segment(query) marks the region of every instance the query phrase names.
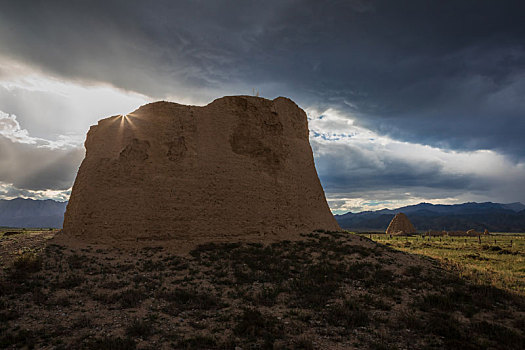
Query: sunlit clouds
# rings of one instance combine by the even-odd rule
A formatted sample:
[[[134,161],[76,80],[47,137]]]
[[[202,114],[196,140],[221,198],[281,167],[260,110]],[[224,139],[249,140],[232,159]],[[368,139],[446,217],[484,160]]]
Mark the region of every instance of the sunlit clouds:
[[[112,87],[107,84],[63,80],[10,60],[0,59],[1,66],[0,79],[0,198],[14,198],[19,196],[25,198],[67,200],[76,172],[84,154],[83,142],[90,125],[96,124],[99,119],[125,112],[130,112],[149,101],[148,97]],[[133,126],[131,119],[124,115],[121,122]]]
[[[10,60],[0,59],[0,63],[5,70],[9,70],[13,64],[18,75],[0,76],[0,108],[3,112],[16,115],[19,123],[35,137],[42,137],[50,140],[57,139],[62,136],[84,136],[90,125],[108,116],[131,112],[139,106],[151,101],[149,97],[136,93],[116,88],[108,84],[86,81],[62,79],[19,64],[15,64]]]
[[[58,201],[68,201],[71,191],[70,189],[66,190],[29,190],[19,189],[15,187],[11,184],[0,182],[0,199],[7,199],[24,198],[38,200],[43,200],[50,199]]]
[[[455,203],[472,200],[514,201],[525,195],[520,185],[525,176],[525,164],[492,150],[458,151],[398,140],[378,133],[358,124],[359,118],[335,107],[324,109],[312,106],[303,106],[308,114],[311,142],[318,172],[332,210],[336,213],[397,207],[426,201],[432,203]],[[49,198],[67,200],[77,170],[84,153],[82,144],[89,126],[110,115],[117,115],[113,122],[119,123],[118,137],[122,138],[125,132],[138,133],[136,116],[130,113],[139,106],[152,100],[146,96],[121,90],[110,86],[59,79],[21,65],[15,65],[13,71],[18,75],[0,74],[1,104],[7,111],[0,110],[0,184],[0,198]],[[24,125],[32,126],[31,130]]]
[[[423,202],[448,204],[472,200],[508,201],[508,198],[520,198],[525,195],[525,190],[522,186],[525,175],[525,162],[517,162],[506,156],[490,150],[482,150],[466,152],[438,148],[420,144],[398,141],[356,125],[352,115],[343,113],[334,109],[328,109],[322,112],[310,107],[307,111],[309,117],[310,137],[318,171],[331,207],[336,213],[397,207]]]

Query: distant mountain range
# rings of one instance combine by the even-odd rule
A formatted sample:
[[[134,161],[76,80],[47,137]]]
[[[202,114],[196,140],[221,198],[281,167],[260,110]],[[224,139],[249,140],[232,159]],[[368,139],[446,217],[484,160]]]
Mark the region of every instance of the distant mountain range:
[[[37,200],[17,198],[12,200],[0,200],[0,226],[11,227],[42,228],[62,228],[63,220],[67,202],[59,202],[52,200]]]
[[[525,205],[519,202],[507,204],[494,203],[490,202],[480,203],[469,202],[464,204],[448,205],[436,205],[425,203],[393,209],[384,209],[376,211],[368,211],[357,213],[349,213],[334,216],[342,228],[355,231],[385,231],[395,214],[402,212],[406,214],[418,231],[433,230],[463,230],[474,229],[480,231],[487,229],[492,232],[525,232]],[[10,227],[43,228],[62,228],[63,218],[67,202],[59,202],[52,200],[35,200],[18,198],[11,200],[0,200],[0,226]]]
[[[422,203],[391,210],[386,209],[356,213],[349,213],[334,216],[342,228],[357,231],[385,231],[395,214],[402,212],[407,215],[418,231],[433,230],[463,230],[474,229],[480,231],[487,229],[492,232],[525,232],[525,205],[519,202],[507,204],[494,203],[490,202],[480,203],[471,202],[463,204],[447,205],[435,205],[428,203]]]

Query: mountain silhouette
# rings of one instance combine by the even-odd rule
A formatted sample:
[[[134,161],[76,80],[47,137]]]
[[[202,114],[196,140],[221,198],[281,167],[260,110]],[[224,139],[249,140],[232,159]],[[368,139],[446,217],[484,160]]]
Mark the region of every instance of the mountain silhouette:
[[[35,200],[29,199],[17,198],[10,200],[0,200],[0,226],[11,227],[42,228],[61,228],[63,223],[63,218],[67,202],[60,202],[52,200]]]
[[[482,203],[469,202],[461,204],[449,205],[436,205],[428,203],[424,203],[393,209],[384,209],[376,211],[365,211],[357,213],[348,213],[334,216],[342,228],[355,231],[385,231],[393,217],[400,212],[405,213],[418,231],[433,230],[461,230],[474,229],[482,232],[485,228],[492,232],[525,232],[525,205],[519,202],[506,204],[488,202]],[[12,200],[0,200],[0,226],[13,227],[46,227],[61,228],[67,202],[59,202],[52,200],[37,200],[17,198]]]
[[[470,202],[462,204],[446,205],[436,205],[428,203],[424,203],[393,209],[384,209],[376,211],[366,211],[358,213],[348,213],[334,216],[342,228],[357,231],[385,231],[394,215],[401,212],[405,213],[418,231],[435,230],[464,230],[473,229],[480,231],[487,229],[492,232],[525,232],[525,205],[519,202],[507,204],[488,202],[481,203]]]

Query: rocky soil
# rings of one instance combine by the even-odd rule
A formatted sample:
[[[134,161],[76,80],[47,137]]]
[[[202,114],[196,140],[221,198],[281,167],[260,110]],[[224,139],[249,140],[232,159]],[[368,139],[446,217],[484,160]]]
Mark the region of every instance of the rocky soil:
[[[130,250],[89,246],[73,250],[39,238],[38,243],[15,252],[0,274],[0,348],[115,349],[434,349],[520,349],[525,345],[525,325],[524,298],[491,287],[472,284],[441,268],[437,262],[401,252],[352,234],[319,231],[305,236],[299,241],[284,241],[266,245],[255,243],[212,243],[201,245],[186,254],[174,254],[161,246]],[[8,254],[3,247],[13,243],[2,237],[2,255]]]

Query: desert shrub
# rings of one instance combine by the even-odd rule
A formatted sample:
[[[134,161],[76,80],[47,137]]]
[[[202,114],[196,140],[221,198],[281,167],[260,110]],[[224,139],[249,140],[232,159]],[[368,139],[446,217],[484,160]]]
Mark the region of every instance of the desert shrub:
[[[149,271],[147,272],[156,271],[162,271],[166,269],[166,268],[165,264],[161,261],[154,261],[151,259],[147,259],[142,265],[142,271]]]
[[[72,289],[79,286],[84,282],[84,278],[79,275],[68,275],[65,279],[55,285],[57,287],[61,289]]]
[[[368,293],[363,295],[360,299],[366,304],[378,309],[385,311],[391,310],[391,305],[389,304],[382,298],[375,297],[371,294]]]
[[[422,311],[429,311],[433,309],[444,311],[454,311],[456,307],[456,303],[454,299],[448,294],[433,293],[429,294],[423,296],[420,301],[418,305]]]
[[[126,335],[130,337],[138,337],[146,339],[154,333],[154,328],[153,323],[149,320],[142,320],[135,318],[126,328]]]
[[[484,244],[481,246],[482,250],[495,251],[501,251],[502,249],[501,247],[496,245],[492,246],[487,244]]]
[[[35,288],[32,292],[32,301],[37,305],[42,305],[46,303],[48,299],[48,295],[43,292],[42,289],[38,288]]]
[[[419,277],[423,270],[423,267],[419,265],[410,265],[412,266],[408,266],[405,270],[405,274],[409,276],[415,277]]]
[[[423,328],[423,323],[418,315],[412,310],[402,310],[397,316],[395,320],[394,326],[398,328],[404,328],[412,330],[418,330]]]
[[[133,308],[139,306],[143,300],[147,298],[147,295],[142,290],[132,289],[128,289],[118,293],[102,293],[96,294],[92,296],[93,299],[104,304],[113,304],[119,302],[122,308]]]
[[[133,308],[139,306],[144,299],[146,299],[146,295],[143,291],[135,289],[128,289],[118,294],[118,300],[120,301],[120,305],[124,308]]]
[[[431,313],[429,318],[425,324],[427,332],[435,334],[445,338],[447,342],[455,344],[463,339],[463,328],[459,322],[448,313],[439,312]]]
[[[518,329],[525,329],[525,316],[520,316],[516,318],[513,323],[514,327]]]
[[[301,336],[294,340],[293,345],[293,349],[296,350],[312,350],[315,348],[312,341],[308,338],[304,336]]]
[[[350,300],[346,300],[341,304],[336,304],[330,307],[328,311],[325,315],[325,320],[330,324],[336,326],[344,327],[348,330],[358,327],[366,326],[370,320],[367,312],[363,310],[362,306],[355,302]]]
[[[13,310],[7,310],[5,311],[1,311],[0,314],[0,323],[6,323],[7,321],[14,320],[20,317],[20,315],[17,311]]]
[[[214,309],[221,306],[219,299],[211,293],[199,292],[194,290],[178,289],[174,289],[174,290],[158,293],[157,297],[161,298],[174,304],[174,306],[180,311],[191,309],[195,309],[204,310]]]
[[[466,287],[464,293],[470,297],[475,306],[481,308],[491,309],[495,307],[496,303],[499,303],[505,305],[510,301],[512,301],[517,304],[521,307],[525,307],[524,299],[506,291],[495,287],[496,286],[482,284],[478,285],[473,284]]]
[[[202,244],[193,249],[190,253],[193,257],[200,258],[202,254],[208,255],[211,259],[212,255],[214,258],[211,260],[217,260],[220,258],[225,258],[229,256],[229,252],[234,249],[238,248],[242,245],[239,243],[227,243],[219,244],[211,242],[211,243]]]
[[[30,349],[34,348],[36,340],[33,332],[26,330],[21,329],[16,332],[6,332],[0,335],[0,348],[6,348],[10,347],[15,348],[26,348]]]
[[[42,258],[34,252],[25,252],[14,260],[12,266],[14,270],[21,272],[30,273],[34,273],[40,271],[42,266]]]
[[[290,274],[289,261],[282,258],[281,253],[275,246],[257,247],[259,246],[248,246],[237,249],[232,256],[234,263],[234,275],[237,283],[245,284],[255,282],[280,283],[289,278]]]
[[[348,267],[347,276],[347,277],[356,280],[363,280],[367,278],[370,274],[371,272],[372,264],[370,263],[357,262],[352,264]]]
[[[13,262],[11,267],[8,271],[7,277],[12,281],[17,281],[26,279],[32,274],[37,272],[41,270],[42,266],[42,258],[34,252],[25,252],[16,258]],[[24,286],[25,288],[18,289],[21,293],[29,286]]]
[[[271,316],[266,316],[256,309],[244,309],[233,331],[235,335],[247,338],[258,338],[260,337],[270,339],[277,337],[282,336],[282,329],[280,329],[277,319]]]
[[[117,297],[116,299],[115,294],[109,293],[97,293],[92,295],[92,299],[101,303],[106,304],[112,304],[116,302],[117,301]]]
[[[521,253],[517,251],[511,251],[507,249],[502,249],[504,250],[499,251],[498,254],[505,255],[518,255]]]
[[[105,336],[107,337],[96,338],[91,340],[85,344],[85,348],[91,350],[132,350],[136,348],[136,344],[132,339],[128,338],[123,338],[112,336]]]
[[[134,269],[136,267],[132,264],[125,264],[117,263],[115,267],[118,270],[122,272],[126,272]]]
[[[108,281],[101,284],[100,287],[101,288],[107,289],[114,290],[120,289],[130,284],[126,281]]]
[[[66,260],[68,264],[71,269],[79,269],[83,267],[88,260],[86,256],[75,254],[68,256]]]
[[[258,304],[266,306],[273,306],[276,302],[277,297],[280,293],[280,289],[276,287],[264,287],[256,294],[255,298],[255,302]]]
[[[363,257],[366,257],[373,253],[377,253],[377,252],[369,248],[357,245],[347,245],[342,247],[348,247],[342,252],[349,254],[358,254]]]
[[[374,284],[385,284],[394,280],[396,278],[395,277],[392,271],[385,269],[384,269],[380,266],[373,272],[372,281],[374,281]]]
[[[317,264],[310,265],[302,271],[298,278],[293,279],[290,283],[290,290],[295,293],[294,303],[302,307],[312,307],[317,308],[322,307],[326,304],[326,300],[333,296],[340,286],[344,278],[348,277],[348,272],[344,264],[335,264],[327,261],[323,261]]]
[[[162,278],[159,278],[159,276],[154,276],[150,277],[137,274],[133,276],[132,280],[135,284],[135,288],[139,288],[139,286],[147,290],[151,291],[155,290],[160,286],[162,282]]]
[[[212,336],[197,335],[189,338],[183,339],[177,343],[177,349],[214,349],[218,348],[216,341]]]
[[[66,307],[71,305],[71,302],[68,296],[61,296],[63,297],[59,297],[53,300],[52,304],[56,306],[59,306]]]
[[[524,336],[509,328],[495,323],[491,323],[486,321],[482,321],[473,324],[471,328],[476,332],[482,334],[499,345],[507,348],[522,349],[525,347],[525,336]]]
[[[74,328],[90,328],[93,326],[93,322],[91,318],[87,315],[82,315],[77,318],[77,319],[73,321],[72,326]]]
[[[370,349],[375,350],[394,350],[399,348],[393,344],[389,343],[384,340],[380,340],[378,341],[372,341],[370,345]]]

